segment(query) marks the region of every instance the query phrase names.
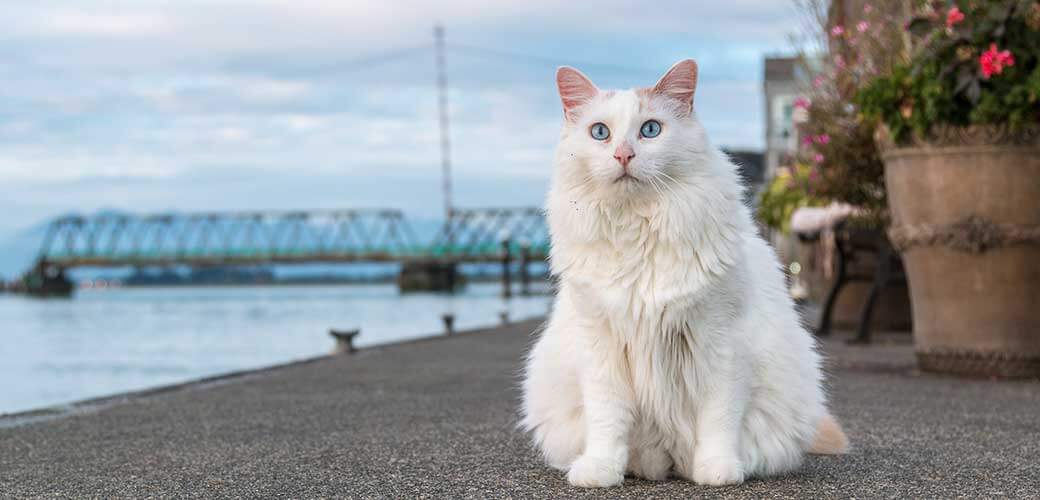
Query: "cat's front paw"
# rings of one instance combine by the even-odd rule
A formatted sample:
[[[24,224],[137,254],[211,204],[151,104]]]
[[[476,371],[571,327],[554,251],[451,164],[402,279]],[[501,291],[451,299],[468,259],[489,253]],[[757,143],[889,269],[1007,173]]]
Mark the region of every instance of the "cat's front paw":
[[[716,456],[695,461],[693,476],[693,480],[699,484],[713,486],[722,486],[739,484],[743,482],[745,474],[742,463],[737,458]]]
[[[608,487],[620,485],[623,481],[623,465],[620,466],[610,459],[582,455],[572,464],[567,476],[568,481],[572,486],[587,487]]]

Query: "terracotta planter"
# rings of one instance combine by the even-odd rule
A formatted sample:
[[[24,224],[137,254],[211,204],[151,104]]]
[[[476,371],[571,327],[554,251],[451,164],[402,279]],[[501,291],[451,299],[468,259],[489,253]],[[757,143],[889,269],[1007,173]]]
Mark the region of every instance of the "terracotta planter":
[[[910,144],[895,146],[882,135],[879,140],[885,165],[885,177],[892,217],[889,235],[895,247],[902,252],[910,286],[915,344],[921,370],[998,377],[1040,377],[1040,127],[1012,134],[998,127],[938,128],[926,139],[914,139]]]

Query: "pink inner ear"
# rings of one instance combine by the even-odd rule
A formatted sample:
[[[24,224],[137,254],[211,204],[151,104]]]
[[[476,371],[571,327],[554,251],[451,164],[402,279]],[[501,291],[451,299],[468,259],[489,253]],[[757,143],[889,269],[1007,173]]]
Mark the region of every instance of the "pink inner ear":
[[[597,87],[586,77],[582,73],[575,69],[567,67],[562,67],[557,71],[556,78],[559,92],[563,105],[566,117],[571,118],[573,109],[584,104],[596,96],[599,91]]]
[[[696,87],[698,70],[696,62],[691,59],[687,59],[677,63],[658,81],[653,90],[656,93],[676,99],[691,107]]]

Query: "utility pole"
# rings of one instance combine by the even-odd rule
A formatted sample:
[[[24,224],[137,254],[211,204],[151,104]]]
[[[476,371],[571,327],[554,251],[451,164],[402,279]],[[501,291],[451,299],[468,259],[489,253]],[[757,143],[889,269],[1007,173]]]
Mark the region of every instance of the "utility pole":
[[[450,223],[453,208],[452,197],[451,162],[449,119],[446,70],[445,65],[444,27],[440,25],[435,25],[434,29],[437,75],[437,80],[439,99],[439,118],[441,142],[442,186],[444,201],[446,223]]]

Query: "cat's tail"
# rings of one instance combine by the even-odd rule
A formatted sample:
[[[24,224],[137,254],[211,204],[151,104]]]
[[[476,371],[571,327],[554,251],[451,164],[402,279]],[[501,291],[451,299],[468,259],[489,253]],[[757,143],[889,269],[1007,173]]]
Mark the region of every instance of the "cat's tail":
[[[815,454],[826,454],[830,455],[847,453],[849,446],[848,440],[841,427],[834,417],[828,413],[823,416],[818,423],[816,436],[809,452]]]

